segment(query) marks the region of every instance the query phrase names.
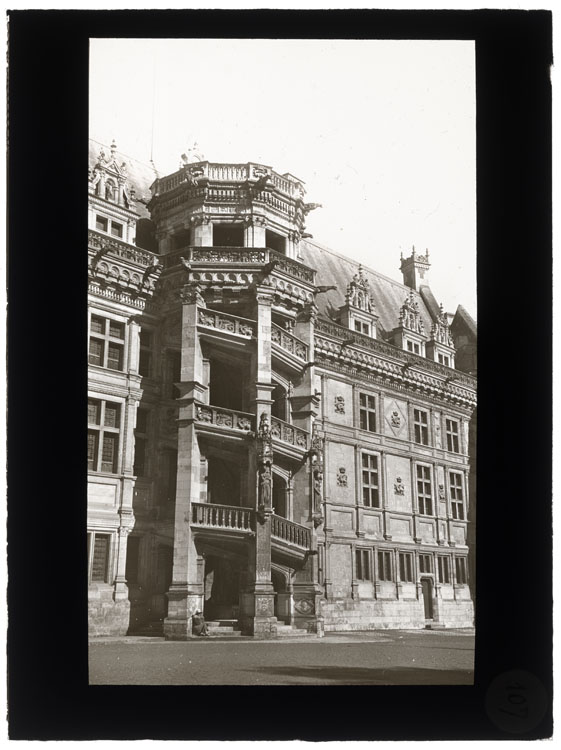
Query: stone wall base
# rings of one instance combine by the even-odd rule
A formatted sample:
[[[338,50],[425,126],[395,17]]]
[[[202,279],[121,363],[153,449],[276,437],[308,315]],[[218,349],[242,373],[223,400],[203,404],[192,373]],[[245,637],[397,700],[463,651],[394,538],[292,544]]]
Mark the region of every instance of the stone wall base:
[[[426,626],[423,601],[414,599],[410,600],[356,600],[348,598],[324,602],[322,608],[325,632],[358,630],[395,629],[422,629]],[[435,615],[434,624],[443,627],[473,627],[473,603],[469,600],[439,602],[439,614]]]
[[[126,635],[129,629],[130,617],[130,602],[126,600],[113,601],[113,593],[111,589],[90,591],[88,602],[88,635],[93,636],[109,636]]]

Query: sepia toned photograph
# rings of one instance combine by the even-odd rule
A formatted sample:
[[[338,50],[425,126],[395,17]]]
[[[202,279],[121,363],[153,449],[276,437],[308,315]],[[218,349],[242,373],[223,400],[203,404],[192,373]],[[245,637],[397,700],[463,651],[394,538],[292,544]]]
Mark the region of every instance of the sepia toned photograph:
[[[472,40],[90,39],[88,218],[88,500],[87,515],[89,674],[90,684],[345,685],[473,684],[475,592],[475,474],[477,382],[475,99],[475,45]],[[189,72],[201,65],[205,75],[194,85]]]

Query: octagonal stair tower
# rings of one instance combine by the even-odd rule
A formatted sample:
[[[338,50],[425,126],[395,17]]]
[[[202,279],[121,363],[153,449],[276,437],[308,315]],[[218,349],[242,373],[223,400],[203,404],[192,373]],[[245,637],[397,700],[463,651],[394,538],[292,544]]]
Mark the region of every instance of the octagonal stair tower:
[[[169,607],[163,631],[168,639],[189,637],[193,612],[205,608],[211,617],[228,617],[225,607],[230,606],[243,632],[262,638],[277,637],[281,622],[322,635],[317,562],[317,531],[323,520],[322,442],[316,419],[319,403],[314,387],[313,332],[316,310],[315,270],[299,262],[299,244],[305,229],[305,215],[318,204],[305,204],[303,182],[289,174],[280,175],[260,164],[216,164],[205,161],[185,165],[175,173],[154,182],[149,208],[156,227],[162,270],[157,291],[162,317],[162,356],[174,355],[177,360],[177,486],[175,507],[173,579],[168,593]]]

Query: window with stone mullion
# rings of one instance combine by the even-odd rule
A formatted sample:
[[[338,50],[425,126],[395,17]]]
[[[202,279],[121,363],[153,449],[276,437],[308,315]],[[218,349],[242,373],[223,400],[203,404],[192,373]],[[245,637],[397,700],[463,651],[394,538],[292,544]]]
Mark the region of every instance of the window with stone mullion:
[[[370,395],[361,393],[359,397],[360,425],[360,429],[375,432],[376,430],[376,410],[375,397]]]
[[[423,515],[432,515],[432,488],[431,483],[430,468],[425,466],[417,466],[417,492],[419,513]]]

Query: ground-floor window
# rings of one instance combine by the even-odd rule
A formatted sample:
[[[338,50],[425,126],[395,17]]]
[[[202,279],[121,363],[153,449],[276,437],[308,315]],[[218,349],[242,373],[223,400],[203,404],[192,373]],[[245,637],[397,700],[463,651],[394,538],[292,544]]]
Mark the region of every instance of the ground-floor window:
[[[392,555],[390,551],[382,550],[378,550],[378,579],[381,581],[393,581],[393,574],[391,560]]]
[[[413,568],[412,553],[399,553],[400,580],[403,582],[414,582],[413,572]]]
[[[89,577],[89,582],[100,582],[109,583],[109,566],[111,542],[111,534],[96,532],[92,532],[88,534],[88,555]]]
[[[358,549],[356,552],[356,576],[357,580],[364,580],[371,581],[370,559],[369,550],[363,549]]]
[[[432,573],[432,555],[428,554],[419,554],[419,569],[420,573]]]
[[[464,584],[467,582],[466,567],[466,557],[458,557],[455,559],[456,575],[456,580],[457,584]]]
[[[440,583],[450,583],[450,561],[449,557],[445,556],[438,556],[438,579]]]

